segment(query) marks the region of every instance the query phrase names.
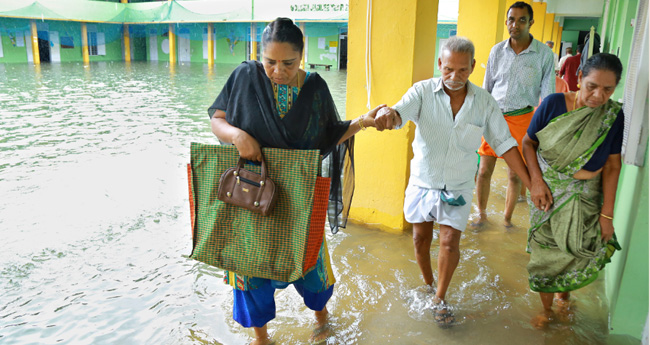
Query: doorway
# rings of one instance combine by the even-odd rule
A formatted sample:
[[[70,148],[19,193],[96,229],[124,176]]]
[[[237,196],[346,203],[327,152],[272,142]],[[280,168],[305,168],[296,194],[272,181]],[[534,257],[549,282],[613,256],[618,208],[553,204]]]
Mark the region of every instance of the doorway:
[[[339,69],[346,69],[347,67],[347,50],[348,46],[347,43],[348,37],[347,28],[344,32],[340,32],[339,35]]]
[[[51,62],[50,51],[50,47],[49,32],[47,31],[38,31],[38,46],[40,58],[40,62]]]
[[[132,60],[135,61],[146,61],[147,59],[147,55],[146,38],[144,37],[135,37],[133,38],[132,39],[132,56],[133,54]]]

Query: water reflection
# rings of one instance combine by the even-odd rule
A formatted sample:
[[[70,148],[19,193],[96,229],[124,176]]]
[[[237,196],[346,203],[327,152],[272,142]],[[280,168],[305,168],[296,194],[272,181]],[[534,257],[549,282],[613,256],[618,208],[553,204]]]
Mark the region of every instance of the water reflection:
[[[250,341],[252,333],[233,323],[231,289],[222,283],[222,271],[186,258],[191,246],[185,172],[190,142],[217,143],[210,131],[206,110],[236,66],[215,65],[212,74],[207,66],[184,64],[171,70],[166,63],[131,63],[129,67],[121,63],[94,63],[87,69],[81,64],[43,64],[39,70],[29,65],[0,65],[0,185],[0,233],[3,239],[3,253],[0,257],[0,344],[242,344]],[[527,322],[539,309],[538,297],[527,288],[525,267],[528,257],[524,252],[527,222],[525,205],[519,203],[514,219],[517,227],[507,232],[499,226],[489,226],[479,232],[466,231],[461,241],[461,261],[447,294],[460,324],[449,330],[438,329],[433,322],[431,295],[423,289],[409,233],[397,235],[353,225],[328,239],[338,285],[329,306],[333,333],[330,344],[595,344],[606,341],[607,312],[602,279],[577,293],[577,312],[575,323],[556,323],[546,332],[535,331]],[[299,295],[291,288],[277,292],[277,318],[268,325],[278,344],[303,344],[310,337],[313,313],[305,308]],[[487,208],[495,223],[502,208],[507,179],[503,165],[498,167],[493,178],[492,204]],[[345,73],[318,71],[329,84],[341,116],[345,117]],[[433,238],[432,257],[437,258],[437,239]]]

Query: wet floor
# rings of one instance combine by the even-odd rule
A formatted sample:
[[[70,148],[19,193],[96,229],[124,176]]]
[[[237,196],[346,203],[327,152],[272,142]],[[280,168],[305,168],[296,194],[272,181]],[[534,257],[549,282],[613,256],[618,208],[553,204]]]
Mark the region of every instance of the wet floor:
[[[0,257],[0,344],[247,344],[253,334],[232,321],[232,291],[221,282],[222,271],[186,258],[191,249],[185,164],[189,161],[190,142],[217,143],[210,131],[206,111],[234,66],[218,66],[212,73],[203,65],[177,66],[172,74],[165,63],[97,63],[86,69],[79,64],[45,64],[39,68],[20,64],[0,64],[0,234],[4,240]],[[459,325],[444,331],[434,325],[430,295],[423,289],[419,270],[415,262],[410,232],[398,235],[354,225],[328,238],[337,284],[330,304],[332,330],[330,344],[607,344],[607,305],[602,278],[575,294],[577,310],[574,322],[553,324],[548,331],[537,331],[527,323],[539,309],[538,297],[528,290],[525,266],[528,259],[525,249],[528,206],[519,203],[513,219],[516,227],[508,231],[498,224],[505,197],[506,173],[500,162],[494,174],[490,207],[491,224],[480,231],[466,230],[461,240],[461,260],[448,292],[448,300],[454,307]],[[306,344],[313,326],[313,314],[303,306],[297,293],[291,288],[276,293],[277,317],[268,327],[278,344]],[[345,72],[319,71],[328,82],[341,113],[345,103]],[[435,238],[431,250],[435,268],[438,248]]]

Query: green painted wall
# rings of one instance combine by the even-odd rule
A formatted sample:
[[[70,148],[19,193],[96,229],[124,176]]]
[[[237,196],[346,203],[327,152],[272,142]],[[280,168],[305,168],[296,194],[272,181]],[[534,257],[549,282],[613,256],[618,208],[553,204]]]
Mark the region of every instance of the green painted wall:
[[[17,36],[21,34],[24,38],[24,31],[29,30],[29,20],[9,18],[0,18],[0,34],[2,38],[3,57],[0,58],[0,63],[27,63],[27,54],[26,45],[22,47],[15,46]]]
[[[436,56],[434,62],[433,60],[434,66],[434,77],[440,77],[441,73],[438,68],[438,62],[441,45],[440,41],[450,37],[450,33],[454,33],[457,28],[457,24],[444,23],[440,23],[437,25],[436,38]]]
[[[232,64],[238,64],[246,59],[246,41],[241,41],[237,42],[233,50],[234,53],[231,53],[227,38],[216,39],[216,45],[217,53],[215,59],[215,63]],[[190,31],[190,62],[197,63],[207,63],[207,59],[203,59],[203,43],[202,38],[203,30],[203,26],[198,25],[188,27]],[[146,32],[150,32],[151,29],[155,29],[160,33],[157,37],[158,61],[169,62],[169,54],[162,51],[162,45],[169,43],[164,41],[168,39],[167,32],[168,25],[149,25]],[[149,39],[147,35],[146,42],[148,52],[149,50]],[[177,39],[177,47],[178,45],[178,37]]]
[[[612,263],[605,269],[606,290],[610,305],[610,319],[611,333],[627,335],[640,338],[642,334],[648,314],[648,251],[648,210],[649,206],[648,197],[648,155],[646,151],[646,161],[643,167],[628,166],[624,165],[619,179],[614,218],[615,231],[623,249],[612,258]],[[638,0],[610,0],[609,15],[600,22],[601,38],[604,44],[604,52],[618,54],[624,67],[623,77],[612,98],[617,100],[623,97],[626,69],[628,64],[633,32],[630,22],[636,15]]]
[[[48,23],[49,31],[57,31],[59,34],[59,38],[61,41],[61,37],[72,37],[73,44],[73,48],[66,48],[60,47],[60,52],[61,62],[79,62],[83,61],[81,44],[81,23],[77,22],[67,22],[53,21]]]
[[[4,33],[0,33],[2,35],[2,39],[3,57],[0,58],[0,62],[5,63],[24,63],[28,62],[26,48],[25,46],[21,47],[15,46],[14,41],[15,37],[13,32],[11,36]]]
[[[618,35],[614,45],[610,47],[610,53],[615,54],[620,58],[625,68],[629,60],[632,45],[631,44],[634,32],[634,28],[630,24],[632,19],[635,18],[638,6],[638,0],[630,0],[628,1],[618,1],[621,5],[617,22],[618,29],[617,27]],[[613,95],[614,99],[619,99],[623,97],[624,88],[619,87]],[[625,85],[626,77],[624,72],[619,85]]]
[[[0,58],[0,62],[11,63],[27,63],[27,45],[20,47],[14,46],[14,41],[10,35],[18,35],[25,30],[29,30],[29,21],[9,18],[2,18],[0,21],[0,35],[2,35],[2,41],[4,57]],[[81,33],[81,23],[77,22],[51,21],[46,21],[48,32],[58,32],[60,41],[65,37],[72,37],[73,48],[66,48],[60,47],[60,54],[61,62],[78,62],[82,61]],[[123,60],[122,53],[122,43],[121,25],[101,24],[94,24],[88,24],[97,27],[97,32],[103,32],[105,36],[105,48],[106,55],[90,56],[90,61],[119,61]]]
[[[574,50],[574,55],[577,48],[579,36],[579,31],[570,31],[564,30],[562,33],[562,38],[561,40],[565,42],[572,42],[573,52]]]
[[[248,42],[244,41],[240,41],[235,44],[233,48],[233,52],[230,51],[230,47],[228,42],[226,38],[216,39],[217,47],[217,52],[216,56],[215,63],[222,64],[238,64],[243,61],[247,60],[246,53],[246,45]],[[202,57],[202,51],[201,54]]]
[[[191,53],[190,60],[191,62],[200,63],[207,63],[207,59],[203,59],[203,41],[201,40],[196,40],[192,39],[191,41],[190,39],[190,47]]]
[[[579,19],[574,19],[566,18],[564,21],[563,30],[578,31],[589,31],[592,25],[593,26],[598,29],[599,22],[599,18]]]
[[[307,63],[321,64],[325,64],[332,65],[332,69],[338,69],[338,45],[339,41],[338,34],[337,32],[336,34],[324,36],[318,36],[308,37],[307,59]],[[337,46],[337,53],[330,53],[330,42],[332,41],[336,42]],[[318,42],[320,38],[325,38],[325,49],[318,48]],[[339,30],[336,27],[335,30]],[[307,69],[310,66],[306,66]]]
[[[91,62],[107,61],[123,61],[123,50],[122,46],[123,36],[122,30],[124,25],[118,24],[102,24],[100,23],[96,24],[88,24],[88,26],[92,25],[96,27],[98,33],[101,32],[104,34],[105,55],[90,55],[89,58]],[[81,54],[81,39],[80,34],[81,28],[81,24],[77,23],[79,35],[75,36],[79,41],[78,45],[75,39],[75,48],[78,52],[79,56],[71,54],[71,58],[76,58],[76,61],[83,61]]]
[[[162,49],[162,45],[168,46],[168,36],[166,35],[163,36],[162,34],[158,35],[157,39],[158,53],[158,61],[169,62],[169,53],[165,53]]]
[[[436,53],[435,51],[436,56],[434,62],[434,77],[438,78],[439,77],[441,76],[441,73],[438,67],[438,62],[440,50],[440,42],[441,38],[440,37],[436,37]]]
[[[648,217],[648,157],[646,152],[646,162],[643,167],[629,166],[624,166],[619,181],[615,214],[615,230],[619,241],[625,250],[613,255],[612,262],[606,270],[606,285],[607,295],[610,302],[611,324],[612,334],[628,334],[640,339],[648,313],[648,250],[648,230],[649,226]]]
[[[27,63],[27,54],[26,47],[15,47],[8,36],[8,32],[29,30],[29,20],[10,18],[0,18],[0,32],[4,56],[0,58],[0,62]],[[168,24],[149,24],[147,25],[131,25],[132,37],[132,43],[139,39],[141,44],[144,40],[145,49],[134,50],[133,60],[143,60],[149,57],[149,35],[153,29],[157,37],[158,61],[169,62],[169,54],[163,52],[162,46],[167,38]],[[122,24],[115,24],[90,23],[87,25],[96,27],[98,32],[104,32],[106,55],[90,55],[90,61],[123,61],[122,36]],[[77,22],[53,21],[48,21],[49,31],[58,31],[60,37],[73,37],[74,48],[60,48],[61,62],[82,62],[81,37],[81,23]],[[232,50],[227,38],[220,37],[216,41],[216,49],[215,64],[237,64],[247,59],[247,46],[249,42],[241,40],[236,43]],[[176,24],[175,32],[184,32],[189,33],[190,43],[190,63],[207,63],[207,59],[203,59],[203,32],[208,24],[202,23],[195,24]],[[309,54],[308,59],[318,63],[327,63],[338,68],[337,53],[333,59],[328,59],[325,54],[329,55],[329,49],[318,49],[318,37],[309,37]],[[338,42],[338,32],[340,24],[322,23],[320,29],[324,34],[328,48],[330,40]],[[229,29],[225,26],[215,25],[216,31]],[[243,37],[241,31],[235,27],[235,31],[239,37]]]

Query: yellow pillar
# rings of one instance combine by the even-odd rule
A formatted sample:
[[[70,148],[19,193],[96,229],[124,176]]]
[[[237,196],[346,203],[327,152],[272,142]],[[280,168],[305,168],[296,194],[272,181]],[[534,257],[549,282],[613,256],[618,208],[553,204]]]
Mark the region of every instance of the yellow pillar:
[[[303,52],[300,69],[305,69],[306,59],[306,55],[307,49],[304,49],[303,47]],[[305,23],[303,22],[304,23],[300,23],[300,28],[303,34],[303,44],[305,45],[307,44],[306,40],[305,29]]]
[[[503,33],[501,41],[508,39],[510,38],[509,33],[505,25],[505,21],[507,20],[507,12],[510,6],[517,2],[521,0],[505,0],[504,3],[502,20],[499,21],[503,24]],[[533,6],[533,19],[537,18],[537,14]],[[523,2],[525,2],[531,5],[532,6],[533,1],[531,0],[523,0]]]
[[[87,27],[86,23],[81,23],[81,32],[82,50],[82,54],[84,66],[89,64],[89,57],[88,40]]]
[[[547,39],[554,42],[557,37],[557,36],[560,31],[560,23],[559,23],[555,21],[553,23],[553,33],[552,33],[550,38]],[[555,48],[559,45],[555,44],[557,45],[553,46],[553,51],[554,51],[558,50]]]
[[[593,55],[594,49],[594,40],[593,38],[595,34],[595,30],[594,26],[591,26],[589,35],[589,39],[588,54],[587,58],[589,58]]]
[[[491,48],[497,43],[504,40],[504,31],[507,39],[507,32],[505,23],[506,19],[506,10],[514,2],[510,2],[506,7],[506,0],[485,0],[481,1],[465,0],[459,0],[459,11],[457,29],[457,35],[469,38],[475,44],[475,54],[476,64],[474,72],[470,77],[470,81],[479,86],[482,86],[485,73],[485,69]]]
[[[563,30],[563,26],[559,26],[559,27],[555,41],[556,43],[554,47],[555,53],[559,54],[560,56],[561,42]]]
[[[414,82],[432,77],[435,58],[435,44],[438,4],[438,0],[373,0],[371,11],[372,26],[367,36],[366,17],[368,0],[349,0],[349,47],[355,47],[348,52],[348,66],[346,114],[349,120],[367,112],[367,89],[371,90],[370,105],[374,107],[383,103],[393,106]],[[412,156],[411,143],[414,136],[414,129],[411,125],[401,130],[378,132],[373,129],[361,132],[355,136],[355,161],[356,187],[350,215],[352,221],[368,224],[392,231],[402,231],[408,227],[403,215],[404,192],[409,178],[409,163]],[[366,88],[366,39],[370,40],[371,82]]]
[[[123,33],[124,55],[124,60],[125,62],[129,62],[131,61],[130,40],[129,25],[127,24],[123,24]],[[128,3],[128,0],[120,0],[120,2],[124,4]]]
[[[539,40],[543,42],[547,41],[548,40],[552,40],[553,36],[553,31],[555,15],[554,13],[547,13],[544,18],[545,21],[544,25],[544,29],[543,36]],[[540,17],[540,21],[542,18],[544,17]]]
[[[545,42],[546,40],[542,41],[543,37],[545,22],[545,17],[547,6],[546,2],[533,2],[531,5],[533,9],[534,23],[530,28],[530,32],[535,39]]]
[[[256,29],[256,25],[255,23],[251,23],[251,47],[250,60],[257,60],[257,44]]]
[[[548,39],[554,41],[557,39],[557,38],[560,32],[559,29],[559,22],[555,22],[554,20],[553,25],[553,32],[551,38]],[[554,47],[553,51],[557,53],[558,47],[560,45],[556,44]]]
[[[207,45],[208,55],[207,53],[208,59],[208,65],[211,66],[214,64],[214,34],[213,32],[214,28],[214,24],[212,23],[208,23],[207,34]]]
[[[169,61],[170,65],[176,63],[176,39],[174,31],[174,24],[170,22],[169,27],[168,35],[169,47]]]
[[[37,65],[40,64],[40,57],[39,48],[38,33],[36,23],[33,19],[30,22],[31,31],[32,49],[33,59],[33,63]]]
[[[124,55],[124,61],[126,62],[130,62],[131,60],[130,39],[129,29],[129,25],[127,24],[123,24],[123,31]]]

